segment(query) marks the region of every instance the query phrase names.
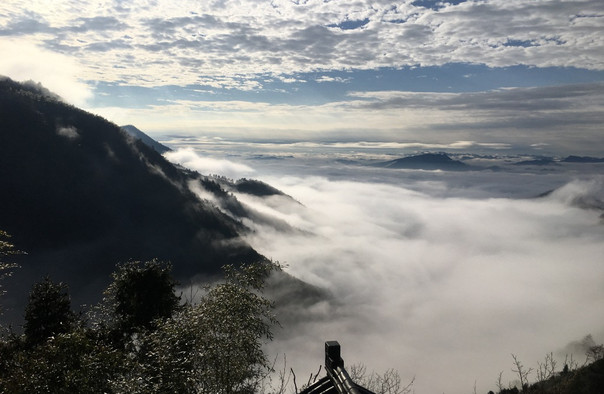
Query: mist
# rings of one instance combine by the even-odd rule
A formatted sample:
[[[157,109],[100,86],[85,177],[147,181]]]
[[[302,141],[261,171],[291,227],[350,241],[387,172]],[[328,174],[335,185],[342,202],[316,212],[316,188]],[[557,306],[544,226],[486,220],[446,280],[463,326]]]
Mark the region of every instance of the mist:
[[[254,230],[246,239],[262,254],[285,265],[287,273],[330,292],[333,297],[304,308],[278,311],[282,326],[266,349],[272,357],[286,354],[288,367],[294,369],[300,386],[323,362],[325,340],[338,340],[342,346],[342,355],[347,365],[363,363],[369,371],[383,372],[391,367],[399,371],[404,382],[414,379],[415,393],[463,393],[496,390],[495,381],[502,370],[504,383],[515,382],[511,354],[515,354],[526,366],[536,368],[548,352],[554,352],[561,370],[566,354],[583,363],[585,349],[571,345],[591,334],[597,344],[604,340],[600,310],[604,298],[602,257],[604,253],[604,230],[600,197],[604,194],[604,179],[597,170],[580,172],[573,166],[552,170],[450,173],[441,171],[401,171],[342,165],[328,159],[293,157],[287,160],[246,160],[242,151],[238,160],[255,169],[254,176],[289,195],[263,198],[238,193],[236,197],[250,208],[280,220],[301,231],[292,232],[247,220],[245,224]]]
[[[222,159],[203,157],[195,153],[193,149],[187,148],[171,152],[166,152],[165,157],[169,160],[193,170],[208,174],[216,174],[234,178],[236,178],[251,174],[255,171],[248,166],[230,161]]]
[[[529,200],[502,198],[477,199],[436,197],[394,185],[291,177],[266,180],[300,201],[303,206],[273,199],[270,205],[277,216],[313,235],[289,234],[259,226],[249,241],[261,254],[286,264],[292,275],[331,292],[336,302],[319,304],[301,314],[301,321],[287,321],[270,348],[271,353],[286,354],[289,363],[303,380],[322,363],[324,341],[335,339],[342,343],[344,360],[349,364],[362,363],[370,370],[382,371],[395,367],[407,381],[416,376],[415,390],[419,393],[462,393],[472,391],[475,381],[479,393],[495,388],[495,380],[501,370],[505,381],[513,381],[510,352],[516,354],[526,365],[535,366],[550,351],[557,352],[561,364],[564,357],[560,349],[592,332],[602,342],[600,307],[604,298],[602,256],[604,252],[604,229],[598,212],[572,207],[573,197],[602,191],[602,179],[573,182],[546,198]],[[241,196],[251,206],[261,202]]]

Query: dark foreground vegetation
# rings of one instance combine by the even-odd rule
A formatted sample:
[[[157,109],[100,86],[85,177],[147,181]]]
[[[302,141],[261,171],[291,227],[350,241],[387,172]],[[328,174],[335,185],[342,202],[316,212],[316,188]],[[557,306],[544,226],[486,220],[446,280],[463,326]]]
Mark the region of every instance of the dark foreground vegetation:
[[[134,261],[118,265],[102,302],[84,313],[76,313],[72,310],[67,285],[45,278],[33,286],[25,312],[25,322],[22,335],[5,328],[0,344],[0,393],[250,393],[257,392],[272,368],[261,346],[273,337],[271,329],[276,322],[272,309],[272,303],[261,295],[264,280],[276,266],[270,263],[249,264],[237,269],[225,266],[225,280],[201,290],[203,294],[197,302],[183,301],[173,293],[175,284],[170,274],[170,265],[156,260],[144,262]]]
[[[536,368],[526,367],[516,355],[512,354],[513,366],[511,370],[515,375],[516,379],[507,385],[503,383],[501,371],[496,383],[498,394],[517,394],[521,393],[544,394],[597,394],[604,393],[604,346],[593,343],[593,338],[589,334],[583,341],[587,346],[584,363],[580,365],[572,356],[567,356],[563,364],[559,366],[552,353],[547,354],[542,362],[538,362]],[[491,390],[488,394],[495,394]]]
[[[315,381],[319,374],[298,388],[293,370],[288,370],[284,360],[282,371],[275,371],[276,363],[268,358],[262,346],[272,339],[272,330],[277,324],[273,302],[262,294],[265,281],[273,271],[280,270],[279,265],[270,262],[224,267],[224,280],[200,289],[193,289],[188,297],[175,295],[176,283],[171,274],[171,265],[157,260],[144,261],[134,261],[118,264],[101,303],[77,313],[72,309],[68,286],[45,277],[32,287],[24,312],[25,322],[20,330],[0,326],[0,393],[238,393],[272,393],[297,392]],[[570,357],[560,366],[551,352],[534,368],[527,367],[513,354],[512,370],[517,379],[504,384],[501,372],[495,384],[498,394],[600,394],[604,388],[604,345],[597,345],[589,335],[583,342],[588,345],[585,362],[581,365]],[[384,374],[368,373],[365,365],[352,365],[349,370],[354,381],[378,394],[408,394],[412,392],[414,379],[404,385],[397,370],[389,369]],[[8,234],[0,231],[0,296],[3,290],[2,285],[17,266],[7,262],[12,255],[20,253],[11,243]]]

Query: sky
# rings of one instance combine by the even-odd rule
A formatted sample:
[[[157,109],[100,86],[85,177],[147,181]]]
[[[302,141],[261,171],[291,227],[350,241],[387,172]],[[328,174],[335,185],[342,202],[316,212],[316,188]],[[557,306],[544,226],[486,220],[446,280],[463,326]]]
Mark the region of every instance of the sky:
[[[535,146],[553,153],[598,154],[603,150],[604,94],[604,5],[600,0],[496,0],[439,2],[426,0],[382,1],[275,0],[145,1],[6,0],[0,4],[0,73],[16,80],[36,80],[69,101],[119,124],[132,124],[159,139],[178,134],[242,140],[345,142],[356,141],[445,144],[469,141],[481,144],[506,144],[515,149],[531,152]]]
[[[291,0],[179,0],[97,0],[5,0],[0,3],[0,73],[18,81],[33,80],[61,95],[67,101],[122,125],[131,124],[176,149],[167,158],[206,174],[260,178],[295,199],[238,197],[245,205],[304,231],[293,234],[275,230],[265,223],[245,223],[255,230],[247,239],[262,254],[286,264],[288,273],[332,291],[337,303],[321,302],[300,313],[308,319],[278,332],[270,354],[286,354],[300,381],[322,363],[324,340],[339,339],[346,364],[362,362],[371,370],[397,369],[405,382],[416,376],[416,393],[459,393],[492,391],[501,370],[505,382],[513,382],[511,352],[533,369],[551,350],[560,364],[569,351],[581,356],[580,341],[589,333],[602,344],[604,228],[602,224],[603,164],[558,164],[528,168],[511,165],[533,154],[604,156],[604,3],[600,0],[367,1]],[[504,169],[464,172],[391,170],[364,165],[412,151],[482,152],[466,160]],[[577,201],[600,205],[600,210],[577,207]],[[194,189],[204,199],[209,193]],[[554,189],[547,197],[534,198]]]

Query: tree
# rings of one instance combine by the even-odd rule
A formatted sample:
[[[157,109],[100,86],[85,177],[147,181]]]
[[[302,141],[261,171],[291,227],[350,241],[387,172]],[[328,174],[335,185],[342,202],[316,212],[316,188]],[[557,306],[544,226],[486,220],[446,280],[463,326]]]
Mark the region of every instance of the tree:
[[[112,328],[120,334],[128,335],[143,329],[151,330],[156,328],[158,320],[169,318],[178,308],[180,299],[174,292],[176,283],[171,276],[171,265],[154,259],[146,262],[132,261],[122,264],[118,264],[117,269],[112,275],[113,281],[105,292],[104,311],[112,322]]]
[[[4,231],[0,230],[0,297],[6,292],[2,288],[2,280],[12,275],[13,269],[18,267],[18,265],[13,263],[5,262],[4,257],[8,256],[23,253],[15,249],[14,245],[8,241],[10,235]],[[0,314],[1,312],[1,306],[0,308]]]
[[[273,303],[261,295],[265,279],[276,265],[267,262],[244,266],[238,270],[230,266],[225,267],[225,281],[209,288],[198,304],[188,306],[163,324],[155,331],[146,333],[140,340],[139,360],[141,377],[123,382],[124,392],[135,393],[162,392],[228,394],[255,392],[263,377],[270,372],[271,366],[263,350],[264,343],[272,338],[272,326],[277,323],[272,311]]]
[[[538,367],[537,372],[537,381],[540,382],[545,381],[555,376],[557,363],[551,351],[550,353],[546,355],[543,363],[537,362]]]
[[[31,290],[28,303],[25,309],[25,318],[24,331],[26,343],[30,345],[35,345],[43,342],[49,338],[62,333],[66,333],[71,331],[77,319],[75,314],[71,309],[71,302],[68,290],[67,285],[63,283],[53,283],[47,276],[43,281],[36,283]]]
[[[355,364],[350,367],[350,375],[353,381],[360,385],[377,394],[408,394],[412,392],[415,379],[415,377],[412,378],[410,382],[405,385],[403,385],[399,372],[394,369],[388,369],[382,374],[374,372],[368,373],[365,365],[361,364]]]
[[[23,394],[45,394],[49,393],[66,394],[74,393],[89,394],[114,392],[114,378],[132,368],[131,361],[125,354],[101,341],[91,331],[79,328],[69,333],[59,334],[32,348],[18,348],[0,361],[0,393]]]
[[[97,393],[106,392],[130,394],[165,393],[251,394],[260,390],[263,379],[273,370],[263,350],[263,345],[272,338],[272,326],[277,323],[272,310],[274,304],[262,295],[264,281],[277,265],[265,262],[239,268],[225,267],[225,280],[206,288],[199,303],[178,307],[178,298],[173,294],[174,282],[169,274],[169,264],[153,261],[144,263],[135,262],[119,265],[112,284],[108,288],[104,308],[106,318],[119,320],[113,327],[110,320],[88,327],[77,323],[72,311],[66,286],[61,283],[55,284],[47,278],[33,286],[26,312],[25,335],[0,340],[0,393]],[[121,334],[121,340],[117,343],[107,332]],[[163,297],[156,298],[149,294],[158,289]],[[150,311],[143,303],[156,303]]]
[[[225,266],[226,282],[211,288],[202,302],[192,310],[193,321],[205,333],[198,343],[203,351],[200,366],[197,372],[203,393],[252,393],[262,375],[268,371],[270,366],[262,347],[265,340],[272,340],[271,325],[278,323],[272,311],[273,303],[258,293],[264,287],[264,279],[273,267],[270,262],[245,266],[238,271],[231,266]]]
[[[586,351],[586,362],[595,362],[604,358],[604,345],[600,344],[600,345],[593,344],[595,345],[590,346]]]
[[[529,374],[533,371],[533,368],[526,369],[516,355],[512,354],[513,363],[516,369],[512,369],[518,376],[520,383],[520,390],[523,392],[527,390],[528,386],[528,378]]]

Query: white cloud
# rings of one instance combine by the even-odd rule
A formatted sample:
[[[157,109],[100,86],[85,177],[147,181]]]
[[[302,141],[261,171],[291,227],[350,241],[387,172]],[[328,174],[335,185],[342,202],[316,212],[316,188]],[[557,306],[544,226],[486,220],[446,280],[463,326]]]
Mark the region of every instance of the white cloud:
[[[363,141],[377,145],[387,143],[425,146],[430,149],[464,147],[464,141],[476,141],[475,145],[504,147],[514,145],[529,147],[535,144],[548,144],[551,151],[561,154],[600,154],[601,126],[604,121],[603,103],[604,85],[595,83],[532,88],[508,88],[482,92],[450,93],[393,91],[351,92],[349,101],[341,101],[318,105],[293,105],[238,101],[208,101],[176,100],[167,105],[139,109],[97,108],[97,112],[120,124],[133,123],[148,131],[173,131],[261,140],[289,138],[311,141],[341,141],[341,144]]]
[[[600,258],[604,252],[604,229],[596,211],[582,210],[567,204],[575,198],[601,192],[602,180],[573,183],[548,198],[537,200],[441,198],[389,184],[329,181],[324,178],[279,177],[266,179],[305,205],[283,205],[279,217],[315,235],[287,234],[260,227],[249,240],[265,256],[287,263],[291,274],[332,291],[338,301],[329,307],[322,305],[318,314],[292,326],[286,326],[269,349],[275,353],[286,353],[288,362],[300,377],[315,371],[322,360],[322,341],[336,339],[343,345],[343,356],[348,365],[361,361],[371,369],[396,368],[407,381],[416,376],[416,392],[468,393],[476,382],[479,393],[492,390],[499,371],[509,371],[511,367],[510,353],[518,354],[526,365],[535,367],[547,352],[562,349],[568,343],[591,332],[599,343],[604,339],[598,312],[604,292],[600,286],[604,273]],[[512,372],[503,372],[505,380],[514,380]]]
[[[517,113],[555,112],[566,111],[578,114],[582,111],[597,111],[604,101],[604,83],[594,83],[592,84],[570,84],[558,86],[502,88],[489,91],[453,93],[395,91],[350,92],[348,96],[365,100],[357,103],[361,106],[365,106],[376,109],[399,109],[412,108],[423,109],[436,107],[441,110],[460,111],[495,111],[501,114],[512,112]]]
[[[254,172],[252,168],[246,165],[222,159],[215,159],[198,155],[193,149],[186,148],[168,152],[163,155],[170,161],[199,172],[205,175],[216,174],[226,176],[234,179],[238,179],[242,177],[248,176]]]
[[[71,140],[77,139],[80,136],[78,131],[75,127],[71,126],[66,127],[64,126],[60,126],[62,127],[57,127],[57,134]]]
[[[80,106],[86,105],[86,101],[91,97],[91,88],[81,80],[82,74],[82,68],[73,58],[43,49],[27,40],[23,39],[11,39],[1,38],[0,43],[0,51],[2,55],[0,59],[0,74],[17,81],[24,81],[31,80],[42,83],[42,85],[60,96],[69,103]]]
[[[604,5],[601,1],[471,1],[429,9],[406,2],[342,2],[238,1],[203,2],[187,0],[176,3],[159,0],[151,7],[144,1],[87,3],[66,0],[49,6],[45,1],[12,1],[0,4],[0,33],[4,55],[0,61],[0,72],[18,80],[35,79],[80,107],[89,96],[89,86],[99,81],[127,95],[118,106],[106,98],[92,110],[120,124],[133,123],[150,132],[170,132],[179,131],[251,138],[292,138],[318,140],[373,140],[448,146],[459,141],[478,141],[489,144],[548,144],[553,152],[569,151],[591,154],[600,150],[602,115],[602,85],[598,83],[545,88],[512,88],[468,93],[353,92],[345,98],[342,87],[366,88],[363,73],[351,74],[354,84],[338,86],[333,95],[322,87],[315,92],[311,89],[320,82],[347,82],[348,74],[328,71],[374,70],[377,78],[381,67],[397,68],[406,66],[441,65],[452,62],[499,67],[518,65],[570,67],[604,70],[604,37],[601,33]],[[155,92],[165,101],[140,99],[135,87],[162,87]],[[321,105],[279,105],[274,102],[311,102],[316,99]],[[200,98],[215,100],[199,90],[214,90],[216,101],[194,101]],[[204,87],[193,92],[182,87],[191,85]],[[262,89],[264,84],[276,84],[271,92]]]
[[[350,79],[351,78],[333,77],[332,77],[324,75],[317,78],[316,81],[320,83],[331,82],[345,83],[349,81]]]
[[[102,4],[67,1],[51,5],[38,1],[13,1],[0,5],[0,35],[19,38],[52,51],[77,57],[85,69],[85,79],[151,86],[205,83],[240,89],[256,89],[258,84],[250,76],[260,74],[281,75],[320,70],[365,69],[411,65],[440,65],[452,62],[482,64],[501,67],[522,64],[540,67],[555,66],[604,70],[604,40],[601,35],[604,5],[598,0],[549,2],[492,0],[488,2],[469,1],[432,10],[406,3],[380,2],[306,2],[298,4],[286,0],[261,3],[253,1],[200,2],[191,0],[176,3],[160,0],[152,8],[144,1],[131,1],[125,6],[108,1]],[[343,29],[336,27],[344,21],[369,21],[360,28]],[[46,57],[41,51],[36,58]]]

